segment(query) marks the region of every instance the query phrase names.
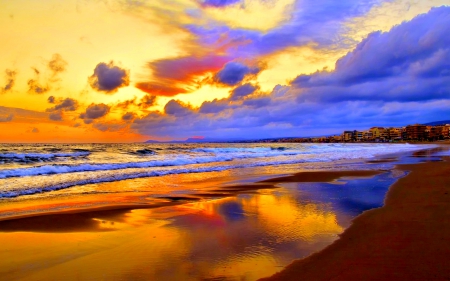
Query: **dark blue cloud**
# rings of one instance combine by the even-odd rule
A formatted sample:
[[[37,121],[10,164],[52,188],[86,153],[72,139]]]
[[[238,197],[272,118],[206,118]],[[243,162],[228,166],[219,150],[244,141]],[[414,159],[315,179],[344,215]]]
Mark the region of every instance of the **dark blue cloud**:
[[[220,100],[215,99],[212,101],[204,101],[201,106],[199,110],[200,113],[205,114],[214,113],[218,113],[229,107],[228,101],[224,99]]]
[[[230,63],[226,63],[224,67],[217,73],[215,78],[218,82],[231,86],[235,85],[239,83],[243,80],[246,75],[251,74],[255,74],[259,72],[259,69],[255,68],[251,68],[241,63],[237,62],[228,62]]]
[[[49,119],[55,121],[62,121],[63,119],[63,114],[61,110],[59,110],[57,111],[51,112],[49,115]]]
[[[230,100],[238,100],[255,92],[258,88],[255,86],[248,83],[238,87],[233,90],[231,96],[230,95]]]
[[[189,114],[191,112],[189,108],[181,103],[181,102],[172,99],[165,105],[164,109],[165,113],[169,115],[182,116]]]
[[[205,0],[201,3],[205,6],[222,7],[234,4],[241,2],[241,0]]]
[[[249,99],[244,101],[243,104],[250,107],[257,108],[267,106],[270,104],[271,100],[269,97],[261,97],[263,98]]]
[[[337,61],[335,70],[330,72],[318,72],[311,75],[301,75],[292,81],[292,85],[300,91],[299,101],[334,102],[349,100],[415,101],[446,99],[450,98],[450,36],[447,35],[450,24],[450,7],[432,8],[429,13],[418,16],[412,20],[396,26],[389,32],[376,32],[371,34],[365,39],[351,52]]]
[[[110,107],[107,105],[102,103],[100,104],[92,104],[88,106],[85,112],[85,113],[80,114],[80,118],[83,119],[97,119],[102,117],[108,114],[110,110]]]
[[[88,80],[92,88],[98,91],[109,93],[113,93],[117,91],[120,87],[124,87],[129,85],[129,71],[116,66],[111,62],[108,64],[102,62],[97,65],[94,70],[94,75],[90,76]]]
[[[122,120],[126,121],[129,122],[127,121],[132,121],[135,117],[136,119],[136,114],[132,112],[128,112],[126,113],[122,116]]]
[[[66,98],[59,101],[59,103],[55,106],[46,110],[47,112],[51,112],[60,110],[69,111],[75,111],[78,107],[78,101],[74,99],[70,98]],[[52,103],[56,103],[56,99],[52,96],[51,95],[48,99],[49,102]]]

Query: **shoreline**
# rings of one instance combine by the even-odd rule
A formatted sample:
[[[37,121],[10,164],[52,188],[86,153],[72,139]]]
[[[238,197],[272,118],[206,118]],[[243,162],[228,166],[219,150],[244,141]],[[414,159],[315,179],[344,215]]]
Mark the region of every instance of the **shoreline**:
[[[356,217],[348,228],[341,234],[340,238],[324,249],[307,257],[293,262],[281,271],[271,276],[259,280],[264,281],[287,280],[429,280],[448,280],[450,276],[450,245],[449,241],[450,233],[450,157],[443,156],[441,161],[433,161],[414,164],[404,164],[396,165],[396,169],[409,172],[407,176],[399,179],[389,188],[385,198],[383,207],[369,210]]]

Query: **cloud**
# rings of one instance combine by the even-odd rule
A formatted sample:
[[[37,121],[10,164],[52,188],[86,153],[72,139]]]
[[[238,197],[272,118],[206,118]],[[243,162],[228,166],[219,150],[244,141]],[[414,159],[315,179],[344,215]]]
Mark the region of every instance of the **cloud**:
[[[220,83],[225,84],[231,86],[238,84],[243,80],[246,75],[251,74],[255,74],[259,72],[259,68],[251,68],[241,63],[237,62],[229,62],[216,74],[215,79]]]
[[[271,100],[269,97],[261,97],[259,98],[253,99],[249,99],[244,101],[243,104],[250,107],[257,108],[268,106],[270,104]]]
[[[309,75],[301,75],[292,81],[292,85],[300,91],[298,101],[335,102],[348,100],[417,101],[444,99],[450,98],[450,37],[445,35],[450,24],[450,7],[432,8],[429,13],[420,15],[408,22],[403,23],[393,28],[388,32],[374,32],[361,42],[354,50],[338,60],[334,71],[329,72],[325,71],[319,72]]]
[[[1,93],[5,93],[9,91],[11,91],[15,84],[15,81],[17,73],[18,72],[8,69],[5,70],[6,81],[6,85],[1,89]]]
[[[77,100],[71,98],[59,99],[58,99],[53,96],[48,97],[48,102],[53,104],[57,103],[55,106],[50,108],[46,109],[46,112],[49,112],[49,119],[55,121],[61,121],[63,120],[64,112],[67,111],[75,111],[77,110],[79,105]]]
[[[131,121],[136,118],[136,113],[130,112],[128,112],[122,116],[122,120],[126,121],[128,121],[126,122]]]
[[[156,104],[156,96],[149,95],[145,95],[140,101],[141,102],[137,105],[140,107],[144,109],[152,106]]]
[[[105,104],[102,103],[98,104],[92,104],[87,107],[86,111],[78,116],[82,119],[84,119],[85,124],[88,124],[92,123],[92,120],[100,118],[108,114],[110,110],[110,107]]]
[[[48,64],[48,68],[52,71],[52,79],[56,79],[56,76],[60,73],[65,71],[67,67],[68,64],[59,54],[55,53],[57,54],[53,54],[52,59],[50,60]]]
[[[140,82],[136,84],[137,88],[145,92],[155,96],[174,96],[178,94],[183,94],[188,93],[196,89],[202,82],[203,76],[208,73],[213,73],[221,69],[226,62],[230,60],[228,57],[210,54],[209,55],[199,56],[192,56],[158,60],[149,63],[148,65],[152,72],[152,78],[148,81]]]
[[[15,108],[0,106],[0,116],[3,116],[3,120],[8,121],[19,122],[23,124],[40,123],[41,123],[45,122],[48,118],[48,113],[22,109],[18,108]]]
[[[224,110],[229,107],[229,101],[225,99],[219,100],[215,99],[212,101],[207,101],[203,102],[199,110],[200,113],[205,114],[213,113],[215,114],[220,112]]]
[[[8,122],[13,120],[14,116],[14,114],[10,114],[4,117],[0,117],[0,122]]]
[[[180,102],[181,101],[174,100],[172,99],[165,105],[164,110],[166,114],[171,115],[179,116],[183,116],[187,115],[191,113],[191,109],[186,105]]]
[[[56,83],[60,81],[58,77],[59,74],[65,71],[68,64],[59,54],[55,53],[52,58],[47,64],[47,68],[51,73],[49,76],[48,73],[41,74],[41,71],[35,67],[32,67],[33,72],[34,70],[35,76],[33,79],[29,79],[27,83],[29,88],[28,93],[43,94],[51,90],[51,85]],[[42,82],[43,79],[46,82]]]
[[[104,63],[100,63],[96,66],[94,70],[94,74],[88,78],[89,83],[92,88],[98,91],[108,93],[115,93],[119,88],[124,87],[129,85],[129,71],[114,65],[112,61],[108,64]]]
[[[126,109],[133,105],[136,105],[136,97],[132,98],[134,99],[126,100],[122,102],[117,103],[115,106],[116,107],[124,109]]]
[[[291,47],[308,46],[331,49],[342,48],[346,49],[357,43],[350,37],[346,36],[346,24],[349,20],[366,14],[371,8],[383,3],[383,0],[345,0],[337,1],[329,0],[320,2],[313,0],[302,0],[294,3],[289,9],[289,14],[285,14],[285,19],[276,27],[264,32],[246,28],[234,28],[232,24],[226,25],[224,23],[211,21],[207,24],[193,24],[186,26],[187,30],[195,35],[200,46],[215,46],[231,57],[244,59],[254,59],[281,51]]]
[[[378,32],[371,34],[346,55],[337,61],[335,71],[321,71],[308,75],[301,75],[292,81],[291,86],[276,86],[270,94],[263,96],[248,94],[253,89],[242,90],[244,85],[238,86],[229,98],[204,102],[198,110],[172,99],[165,107],[165,113],[151,112],[141,118],[136,118],[131,125],[132,130],[145,135],[180,138],[196,135],[206,135],[212,138],[260,138],[290,136],[310,136],[337,133],[354,129],[363,130],[375,126],[403,126],[414,123],[422,123],[445,119],[449,112],[450,104],[450,37],[446,36],[450,20],[450,7],[433,8],[429,13],[419,16],[408,22],[403,23],[384,33]]]
[[[104,131],[116,132],[124,129],[127,125],[123,123],[111,122],[97,122],[93,124],[93,127],[101,131],[106,132]]]
[[[204,0],[202,3],[203,6],[221,7],[222,7],[235,4],[241,2],[241,0]]]
[[[74,99],[70,98],[65,98],[67,99],[62,99],[58,101],[59,103],[53,107],[46,110],[47,112],[51,112],[60,110],[67,111],[73,111],[77,110],[78,106],[78,101]],[[48,100],[51,103],[55,103],[56,101],[56,99],[52,96],[50,96]]]
[[[49,85],[43,85],[37,80],[39,79],[30,79],[27,84],[28,84],[29,90],[27,91],[32,93],[39,94],[43,94],[49,91],[50,89]],[[39,73],[38,71],[37,73]]]
[[[230,100],[238,100],[251,94],[255,92],[255,91],[259,88],[255,86],[248,83],[238,87],[233,90],[231,95]]]
[[[117,107],[126,110],[131,107],[134,106],[144,110],[156,104],[156,96],[153,96],[149,94],[148,94],[143,97],[138,102],[136,96],[132,99],[123,101],[116,104],[115,107]]]
[[[62,110],[58,110],[58,111],[51,112],[49,115],[49,119],[55,121],[62,121],[63,119],[63,114]]]

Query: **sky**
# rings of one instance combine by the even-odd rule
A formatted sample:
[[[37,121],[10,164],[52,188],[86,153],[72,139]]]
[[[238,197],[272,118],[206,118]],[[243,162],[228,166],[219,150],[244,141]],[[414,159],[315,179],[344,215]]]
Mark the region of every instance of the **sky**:
[[[139,142],[151,139],[162,141],[201,138],[219,140],[314,136],[338,134],[345,130],[364,130],[374,126],[394,127],[450,119],[450,0],[217,0],[0,0],[0,38],[0,142]]]

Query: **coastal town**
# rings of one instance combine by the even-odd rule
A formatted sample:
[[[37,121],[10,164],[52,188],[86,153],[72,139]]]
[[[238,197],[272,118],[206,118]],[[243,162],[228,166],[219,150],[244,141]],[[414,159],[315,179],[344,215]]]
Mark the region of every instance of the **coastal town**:
[[[287,142],[291,143],[302,142],[327,143],[354,142],[421,142],[446,140],[450,138],[450,124],[443,123],[438,125],[429,125],[415,124],[402,127],[373,127],[367,130],[360,131],[356,130],[345,130],[342,134],[338,135],[315,137],[283,138],[258,140],[258,142],[265,142],[269,143],[274,142]]]

